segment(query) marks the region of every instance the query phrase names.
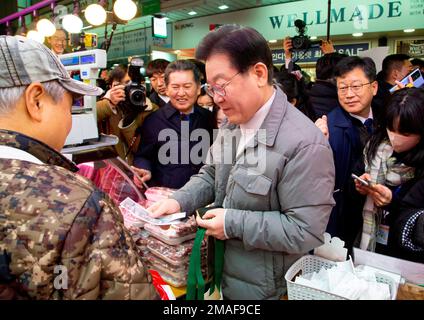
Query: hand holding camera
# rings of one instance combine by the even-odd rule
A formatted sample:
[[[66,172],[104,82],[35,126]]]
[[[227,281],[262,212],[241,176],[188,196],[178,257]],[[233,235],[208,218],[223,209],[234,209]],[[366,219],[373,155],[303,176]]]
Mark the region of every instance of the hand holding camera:
[[[105,93],[104,99],[106,99],[110,101],[112,109],[113,108],[115,108],[120,102],[125,100],[125,92],[124,90],[125,86],[123,85],[116,85],[118,86],[114,86]]]
[[[283,46],[285,58],[287,59],[291,59],[292,57],[292,53],[291,51],[293,47],[292,45],[292,41],[290,37],[286,37],[283,42]]]

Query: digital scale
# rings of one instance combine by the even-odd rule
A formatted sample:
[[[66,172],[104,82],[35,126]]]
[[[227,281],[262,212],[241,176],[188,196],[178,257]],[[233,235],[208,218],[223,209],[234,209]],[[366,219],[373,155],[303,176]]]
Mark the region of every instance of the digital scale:
[[[96,96],[85,96],[79,100],[76,100],[72,108],[72,128],[65,142],[65,146],[75,145],[79,145],[84,143],[88,140],[99,138],[97,125],[96,112]],[[94,50],[82,51],[65,54],[59,56],[60,60],[73,79],[75,79],[91,85],[96,86],[96,82],[99,73],[99,69],[105,68],[107,63],[107,55],[105,50],[95,49]]]

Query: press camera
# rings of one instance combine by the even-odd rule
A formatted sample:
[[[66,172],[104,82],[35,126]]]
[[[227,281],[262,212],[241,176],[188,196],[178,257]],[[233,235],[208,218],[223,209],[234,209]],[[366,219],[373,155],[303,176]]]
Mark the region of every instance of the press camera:
[[[305,34],[307,30],[306,25],[304,21],[300,19],[296,19],[298,20],[295,20],[295,24],[298,35],[291,38],[292,44],[292,50],[307,50],[314,46],[319,46],[323,43],[322,42],[321,40],[317,40],[313,41],[309,39],[311,38]]]

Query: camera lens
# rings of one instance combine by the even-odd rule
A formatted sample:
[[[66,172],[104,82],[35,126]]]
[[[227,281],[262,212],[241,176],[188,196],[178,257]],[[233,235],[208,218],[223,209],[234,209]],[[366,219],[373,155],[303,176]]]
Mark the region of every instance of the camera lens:
[[[132,89],[130,92],[129,96],[130,102],[134,105],[139,106],[143,106],[145,101],[145,95],[143,90],[139,89]]]

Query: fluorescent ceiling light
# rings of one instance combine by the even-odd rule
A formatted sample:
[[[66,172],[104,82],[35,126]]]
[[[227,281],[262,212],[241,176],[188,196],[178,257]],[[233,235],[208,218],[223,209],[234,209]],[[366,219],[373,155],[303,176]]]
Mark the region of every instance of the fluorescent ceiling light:
[[[406,33],[410,33],[415,31],[415,29],[404,29],[405,34]]]
[[[359,37],[363,36],[363,33],[359,32],[358,33],[354,33],[351,35],[355,37]]]
[[[317,36],[311,36],[310,39],[312,40],[316,40],[317,38]]]
[[[218,7],[220,10],[225,10],[229,8],[227,5],[224,4]]]
[[[269,43],[276,43],[278,41],[276,40],[269,40]]]
[[[196,11],[192,10],[189,12],[188,11],[188,15],[192,15],[190,16],[195,15],[198,13]]]

